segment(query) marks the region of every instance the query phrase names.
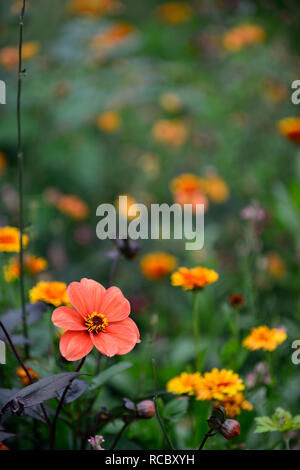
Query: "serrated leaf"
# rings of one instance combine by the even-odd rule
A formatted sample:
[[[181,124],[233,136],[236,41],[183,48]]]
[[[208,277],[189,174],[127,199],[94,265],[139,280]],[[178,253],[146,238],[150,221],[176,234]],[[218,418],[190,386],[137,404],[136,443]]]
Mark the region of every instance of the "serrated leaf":
[[[96,388],[101,386],[108,381],[114,376],[119,373],[123,372],[129,368],[132,367],[132,363],[124,361],[125,362],[120,362],[110,367],[104,371],[98,374],[92,381],[91,386],[91,390],[93,390]]]

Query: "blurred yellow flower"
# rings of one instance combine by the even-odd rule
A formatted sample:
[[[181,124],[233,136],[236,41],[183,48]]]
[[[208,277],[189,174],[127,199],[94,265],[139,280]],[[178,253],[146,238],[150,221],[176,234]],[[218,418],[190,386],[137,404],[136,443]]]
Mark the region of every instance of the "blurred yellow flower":
[[[286,272],[286,267],[282,259],[279,255],[279,254],[271,252],[266,255],[266,259],[267,269],[270,274],[275,278],[279,279],[285,276]]]
[[[115,204],[118,211],[124,218],[128,218],[130,220],[134,219],[137,216],[130,216],[129,214],[129,210],[131,206],[137,202],[134,198],[129,195],[125,194],[123,194],[118,197]],[[126,196],[127,199],[121,199],[120,201],[120,196]]]
[[[0,50],[0,64],[7,69],[11,69],[15,67],[18,63],[19,56],[18,55],[18,46],[7,46]],[[23,44],[22,53],[22,60],[27,60],[37,55],[40,50],[40,46],[38,42],[33,41],[27,42]]]
[[[120,114],[116,111],[111,110],[103,113],[97,118],[97,125],[100,130],[107,133],[112,133],[119,129],[121,124],[121,118]]]
[[[24,266],[25,272],[27,272],[34,275],[46,269],[47,267],[47,262],[44,258],[26,254],[24,257]],[[4,277],[6,282],[10,282],[15,280],[19,278],[20,274],[20,264],[18,259],[15,258],[10,261],[8,265],[4,266]]]
[[[116,0],[73,0],[69,3],[68,8],[72,13],[85,15],[92,16],[102,16],[108,13],[114,13],[119,12],[122,7],[121,3]]]
[[[159,252],[151,253],[144,256],[141,260],[141,270],[145,277],[151,280],[158,280],[163,278],[169,275],[175,268],[177,264],[176,258],[172,255],[165,253]]]
[[[286,332],[284,330],[276,328],[271,329],[266,326],[260,326],[252,329],[250,335],[243,340],[243,346],[250,350],[254,351],[255,350],[262,349],[266,351],[272,351],[276,349],[280,344],[286,340],[287,336]]]
[[[206,193],[211,200],[215,203],[222,203],[226,201],[228,199],[229,195],[229,191],[228,187],[226,183],[220,176],[211,174],[213,175],[211,175],[207,176],[203,181],[204,186]]]
[[[22,367],[19,367],[16,371],[16,375],[20,378],[22,383],[24,387],[30,384],[31,383],[26,373]],[[36,381],[40,379],[39,375],[32,369],[26,365],[25,366],[33,381]]]
[[[170,113],[178,112],[182,107],[182,103],[179,97],[179,96],[174,93],[168,92],[161,94],[159,98],[159,102],[162,108],[166,111]]]
[[[172,24],[173,25],[187,22],[191,19],[193,14],[193,10],[189,3],[183,2],[169,2],[156,7],[156,13],[159,19],[164,22],[168,24]]]
[[[20,234],[19,229],[14,227],[7,226],[5,227],[0,227],[0,252],[16,252],[16,253],[20,251]],[[28,245],[29,239],[27,235],[23,233],[22,241],[23,239],[23,245],[24,249]]]
[[[0,175],[2,174],[5,169],[7,165],[7,159],[5,154],[3,154],[5,153],[0,151]]]
[[[150,178],[154,178],[158,176],[160,172],[160,161],[159,156],[153,153],[148,153],[141,155],[141,156],[138,162],[139,165],[147,176]]]
[[[62,212],[66,214],[76,220],[83,220],[87,218],[89,213],[89,208],[87,204],[75,195],[62,195],[58,194],[54,202],[55,207]]]
[[[253,24],[242,24],[230,29],[224,34],[223,39],[223,45],[226,50],[233,51],[238,51],[248,45],[256,43],[260,43],[265,40],[266,34],[263,28],[257,25]]]
[[[183,372],[178,376],[171,379],[167,384],[166,388],[168,392],[172,392],[174,394],[182,394],[195,395],[198,384],[201,378],[200,372],[193,373],[189,373]]]
[[[278,129],[280,133],[281,134],[293,142],[299,144],[300,142],[300,118],[296,117],[291,117],[280,120],[278,123]]]
[[[175,272],[171,276],[171,284],[174,286],[181,286],[185,290],[194,290],[201,289],[208,285],[217,281],[219,277],[218,273],[213,270],[199,266],[194,268],[189,269],[185,267],[181,267]]]
[[[213,400],[224,401],[227,397],[231,397],[242,391],[245,387],[242,380],[237,373],[235,373],[231,370],[224,369],[220,370],[215,368],[210,372],[206,372],[201,378],[197,386],[196,395],[197,400],[204,400],[208,401]]]
[[[241,413],[241,410],[245,410],[249,411],[253,410],[253,406],[251,403],[244,399],[244,395],[241,393],[236,393],[235,395],[231,396],[227,396],[221,401],[216,401],[213,405],[217,407],[219,406],[223,406],[225,410],[228,417],[233,418]]]
[[[187,138],[188,134],[188,130],[186,126],[182,121],[176,120],[171,120],[164,119],[157,121],[154,125],[152,129],[152,133],[155,140],[169,146],[176,147],[181,147],[185,142]]]
[[[67,294],[67,287],[65,283],[61,282],[52,281],[52,282],[41,281],[36,284],[29,292],[30,303],[34,303],[40,301],[50,304],[54,305],[56,307],[63,305],[69,305],[69,300]]]

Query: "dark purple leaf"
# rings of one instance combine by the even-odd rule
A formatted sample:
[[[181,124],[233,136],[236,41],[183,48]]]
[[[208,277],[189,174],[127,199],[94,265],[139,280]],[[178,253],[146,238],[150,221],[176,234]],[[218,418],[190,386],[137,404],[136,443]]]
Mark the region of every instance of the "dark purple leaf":
[[[79,379],[74,379],[65,397],[64,402],[66,403],[70,403],[74,401],[78,398],[84,393],[88,386],[88,383],[84,381]],[[60,399],[62,395],[63,391],[59,392],[58,393],[58,399]]]
[[[1,442],[5,440],[10,438],[15,437],[15,434],[9,433],[4,432],[0,431],[0,442]]]

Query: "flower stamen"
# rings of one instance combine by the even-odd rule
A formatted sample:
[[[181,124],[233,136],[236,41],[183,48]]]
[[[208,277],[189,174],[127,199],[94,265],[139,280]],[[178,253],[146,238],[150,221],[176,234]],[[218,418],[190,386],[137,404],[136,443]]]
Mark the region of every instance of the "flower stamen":
[[[104,315],[100,313],[94,312],[93,313],[87,316],[84,321],[84,325],[87,327],[87,331],[90,333],[98,334],[101,330],[103,333],[108,325],[108,322]]]

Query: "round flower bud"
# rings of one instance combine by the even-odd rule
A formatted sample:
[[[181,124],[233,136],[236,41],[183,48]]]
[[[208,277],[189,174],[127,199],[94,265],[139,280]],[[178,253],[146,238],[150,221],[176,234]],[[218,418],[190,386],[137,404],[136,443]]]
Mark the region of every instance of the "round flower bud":
[[[140,418],[149,419],[155,416],[156,412],[154,402],[150,400],[143,400],[136,405],[137,413]]]
[[[240,435],[240,426],[239,422],[233,419],[226,419],[224,423],[220,426],[219,430],[220,432],[226,439],[230,440]]]

